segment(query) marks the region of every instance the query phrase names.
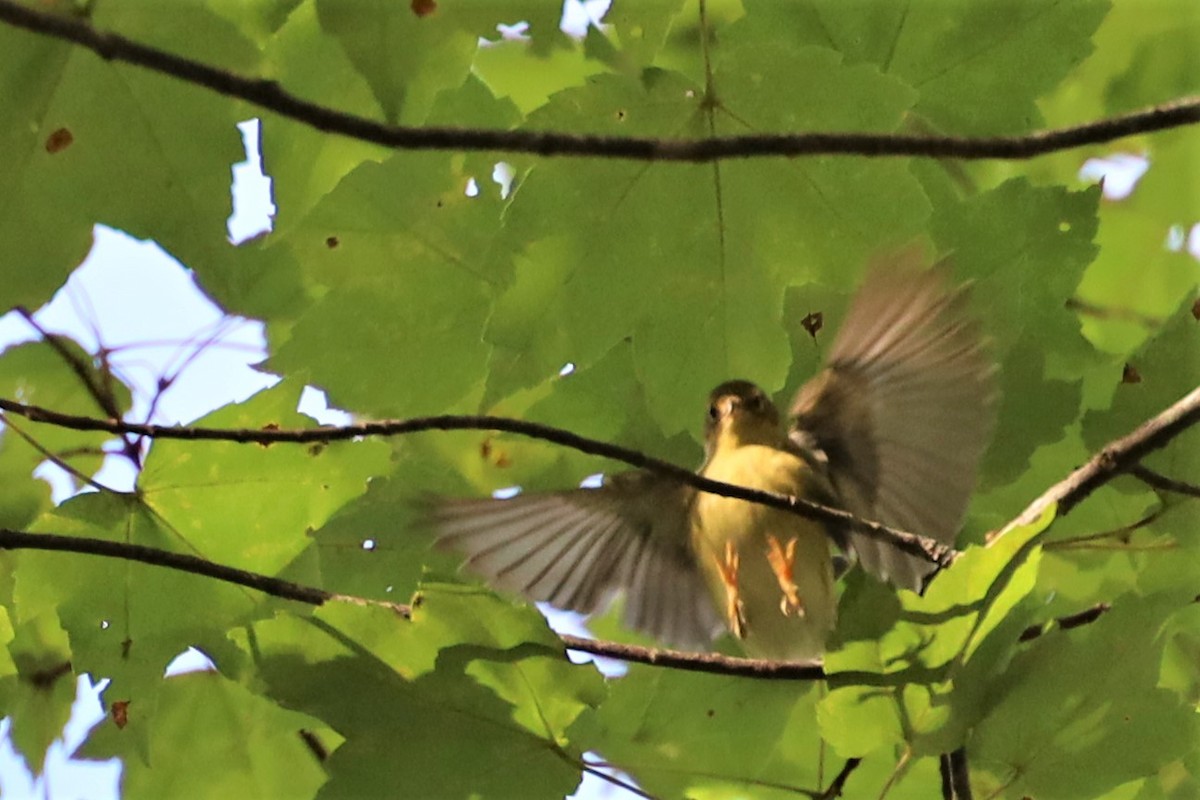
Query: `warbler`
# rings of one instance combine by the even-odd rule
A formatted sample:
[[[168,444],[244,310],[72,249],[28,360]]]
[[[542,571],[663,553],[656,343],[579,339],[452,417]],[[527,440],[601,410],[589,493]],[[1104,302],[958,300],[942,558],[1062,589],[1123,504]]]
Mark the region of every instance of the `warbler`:
[[[752,657],[811,660],[821,655],[837,622],[833,542],[869,572],[900,587],[919,591],[931,564],[852,529],[834,529],[795,513],[701,491],[648,471],[632,470],[609,476],[599,488],[520,494],[509,499],[441,499],[431,509],[439,547],[464,553],[466,568],[484,577],[492,586],[564,609],[591,614],[625,592],[624,623],[671,646],[704,649],[727,628]],[[966,287],[952,288],[945,265],[921,270],[914,255],[903,255],[872,267],[850,306],[821,372],[797,392],[786,423],[763,389],[743,379],[723,383],[711,392],[705,425],[705,460],[698,473],[711,479],[830,504],[858,516],[951,544],[960,528],[995,418],[994,368],[978,323],[969,315]]]

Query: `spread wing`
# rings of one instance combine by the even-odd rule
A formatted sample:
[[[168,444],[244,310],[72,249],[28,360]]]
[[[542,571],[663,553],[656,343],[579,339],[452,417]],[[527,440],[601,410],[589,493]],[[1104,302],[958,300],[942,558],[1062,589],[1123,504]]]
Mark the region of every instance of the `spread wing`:
[[[950,290],[944,269],[919,270],[903,256],[898,263],[874,267],[853,301],[831,349],[826,370],[801,389],[793,405],[791,440],[801,447],[822,452],[839,502],[854,514],[949,543],[957,536],[976,478],[977,465],[989,439],[995,418],[994,368],[978,325],[968,316],[966,287]],[[918,590],[931,565],[882,543],[852,532],[850,541],[862,565],[873,573],[900,586]]]
[[[491,586],[569,610],[588,614],[606,607],[618,590],[626,591],[624,624],[677,647],[704,648],[723,628],[691,551],[688,522],[695,491],[651,473],[636,471],[611,476],[600,488],[547,493],[522,494],[510,499],[444,499],[436,501],[429,515],[438,535],[436,546],[465,554],[464,567],[484,577]]]

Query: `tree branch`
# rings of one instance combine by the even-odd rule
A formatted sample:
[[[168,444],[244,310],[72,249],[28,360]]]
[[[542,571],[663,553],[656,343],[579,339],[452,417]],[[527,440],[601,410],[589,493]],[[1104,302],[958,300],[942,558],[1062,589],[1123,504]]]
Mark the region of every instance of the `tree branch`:
[[[1057,516],[1064,516],[1094,491],[1117,475],[1129,470],[1142,458],[1167,444],[1176,436],[1200,420],[1200,386],[1181,399],[1125,436],[1111,442],[1066,478],[1052,486],[992,538],[999,538],[1014,528],[1034,522],[1051,504],[1058,503]]]
[[[844,525],[936,564],[949,563],[956,551],[935,540],[860,518],[847,512],[800,498],[752,489],[705,478],[685,468],[647,455],[639,451],[587,438],[568,431],[541,424],[508,418],[482,415],[446,415],[302,429],[225,429],[132,423],[113,419],[105,420],[66,414],[1,398],[0,409],[39,422],[75,430],[130,434],[161,439],[225,441],[256,444],[332,442],[372,436],[394,436],[432,430],[485,430],[509,432],[562,445],[582,452],[615,460],[671,478],[705,492],[761,504],[834,525]]]
[[[0,550],[26,549],[86,554],[138,562],[208,577],[257,590],[272,596],[318,606],[332,601],[387,608],[407,619],[411,614],[410,606],[329,591],[215,563],[202,558],[129,543],[47,533],[32,533],[0,528]],[[712,674],[760,679],[787,680],[823,680],[829,677],[820,663],[800,661],[778,661],[646,647],[559,634],[565,649],[653,666]],[[1069,629],[1092,623],[1111,608],[1102,603],[1054,621],[1058,628]],[[1048,629],[1045,625],[1033,625],[1024,631],[1017,640],[1025,643],[1044,635]],[[838,673],[843,679],[850,673]]]
[[[388,607],[405,617],[409,615],[411,609],[404,605],[339,594],[215,563],[199,557],[129,543],[48,533],[32,533],[0,528],[0,549],[9,550],[28,549],[96,555],[164,567],[207,577],[257,590],[273,596],[318,606],[330,601],[342,601]]]
[[[968,762],[965,747],[959,747],[947,755],[948,774],[954,800],[972,800],[972,791],[970,786]]]
[[[552,432],[547,439],[647,468],[654,464],[666,467],[663,471],[693,485],[694,473],[633,451],[579,437],[569,432],[504,418],[484,417],[440,417],[300,430],[230,430],[199,428],[176,428],[74,417],[0,399],[0,409],[38,421],[75,429],[126,432],[161,438],[232,441],[261,443],[331,441],[366,435],[396,434],[431,429],[499,429],[529,435]],[[0,549],[35,549],[75,552],[131,560],[180,570],[245,586],[279,597],[317,605],[333,600],[388,607],[407,617],[408,606],[335,593],[213,563],[197,557],[119,542],[0,529]],[[1049,490],[1002,530],[1007,531],[1029,519],[1036,519],[1048,503],[1059,501],[1061,516],[1099,486],[1200,419],[1200,388],[1128,434],[1108,445],[1082,467]],[[765,679],[819,680],[827,677],[820,664],[762,660],[643,647],[562,635],[565,648],[655,666],[718,674]],[[722,494],[789,509],[795,500],[703,480],[697,488]],[[1093,622],[1109,609],[1102,604],[1057,621],[1064,630]],[[1021,642],[1043,635],[1045,626],[1032,626],[1020,635]]]
[[[845,784],[848,778],[860,764],[862,759],[858,757],[852,757],[847,760],[839,772],[823,793],[819,796],[819,800],[833,800],[842,796]]]
[[[827,676],[820,663],[801,661],[781,661],[746,658],[713,653],[688,652],[640,646],[559,634],[567,649],[617,659],[622,661],[696,672],[766,679],[821,680]]]
[[[415,150],[477,150],[555,156],[588,156],[644,161],[704,162],[730,158],[815,155],[904,156],[968,159],[1021,159],[1200,122],[1200,97],[1190,96],[1127,114],[1070,127],[1045,130],[1022,135],[973,138],[918,136],[882,133],[824,132],[749,135],[686,140],[577,135],[549,132],[393,126],[312,103],[287,92],[276,81],[245,77],[134,41],[115,33],[98,31],[81,18],[38,11],[13,0],[0,0],[0,20],[18,28],[77,44],[108,60],[139,66],[253,104],[316,129],[396,149]]]
[[[1200,486],[1170,478],[1152,470],[1139,463],[1127,468],[1129,473],[1151,487],[1159,490],[1191,497],[1200,497]]]
[[[64,338],[49,332],[40,324],[29,310],[20,305],[13,309],[41,336],[43,340],[64,362],[75,375],[104,414],[111,418],[120,418],[121,414],[110,381],[99,382],[93,374],[92,365],[83,361],[65,345]],[[136,466],[140,465],[140,455],[136,444],[125,437],[120,437],[122,445],[122,454]]]

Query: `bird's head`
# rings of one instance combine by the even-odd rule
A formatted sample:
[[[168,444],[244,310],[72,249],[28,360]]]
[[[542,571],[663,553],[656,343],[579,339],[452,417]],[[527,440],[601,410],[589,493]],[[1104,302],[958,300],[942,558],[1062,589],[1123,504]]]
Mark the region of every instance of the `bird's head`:
[[[747,444],[760,444],[777,447],[781,441],[780,416],[774,404],[762,389],[749,381],[735,380],[721,384],[711,392],[705,429],[706,450],[709,458],[717,448],[735,447]]]

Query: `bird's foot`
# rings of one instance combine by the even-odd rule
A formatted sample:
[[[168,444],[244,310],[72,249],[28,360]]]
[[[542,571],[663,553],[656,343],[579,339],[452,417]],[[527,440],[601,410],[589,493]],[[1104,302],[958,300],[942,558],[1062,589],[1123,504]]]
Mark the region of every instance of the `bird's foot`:
[[[738,575],[740,560],[739,552],[734,548],[732,541],[727,541],[723,558],[714,553],[714,557],[726,594],[726,616],[729,627],[735,637],[741,639],[745,637],[745,624],[744,607],[740,597],[740,590],[738,584]]]
[[[775,576],[782,594],[780,602],[780,610],[784,616],[795,615],[802,618],[805,614],[805,608],[793,576],[797,539],[793,536],[784,547],[774,535],[768,535],[768,561]]]

